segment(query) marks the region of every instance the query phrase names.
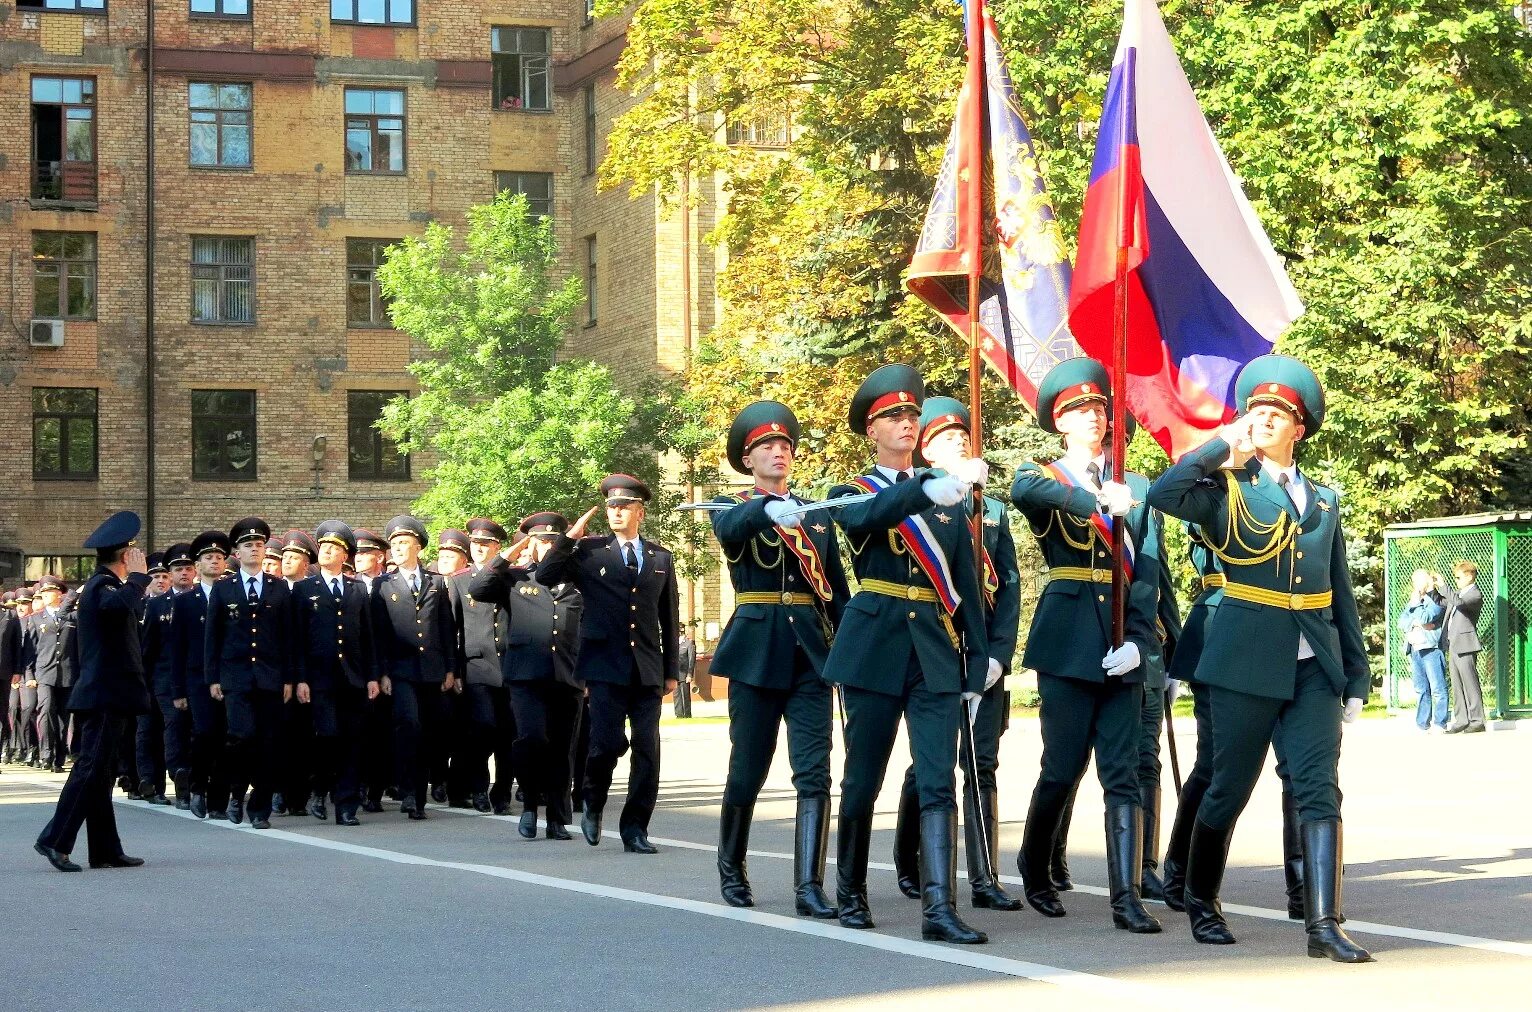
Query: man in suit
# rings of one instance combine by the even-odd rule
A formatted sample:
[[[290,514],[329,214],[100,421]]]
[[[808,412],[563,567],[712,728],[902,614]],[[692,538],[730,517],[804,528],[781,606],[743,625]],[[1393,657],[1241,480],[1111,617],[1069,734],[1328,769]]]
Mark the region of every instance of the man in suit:
[[[278,737],[278,773],[272,801],[273,816],[303,816],[306,811],[305,799],[309,797],[314,766],[314,731],[312,723],[312,707],[299,704],[295,693],[283,703],[281,726]],[[291,592],[308,576],[318,557],[318,545],[306,530],[292,529],[268,543],[267,552],[280,552],[280,575]]]
[[[326,798],[333,792],[338,826],[357,826],[360,797],[361,732],[366,702],[382,694],[372,654],[374,641],[370,597],[360,581],[343,573],[343,563],[355,551],[355,536],[348,524],[330,519],[316,527],[317,565],[296,587],[295,625],[298,645],[296,697],[300,706],[310,707],[315,746],[311,788],[305,810],[320,821],[327,819]]]
[[[466,661],[462,615],[461,589],[470,571],[471,543],[465,530],[448,528],[441,531],[437,539],[437,553],[433,568],[443,577],[453,618],[456,647],[454,658],[455,689],[443,699],[443,722],[432,760],[432,800],[453,808],[491,811],[487,796],[489,775],[487,758],[479,759],[471,741],[471,724],[464,684]],[[476,803],[475,794],[484,795]]]
[[[381,690],[392,694],[396,782],[401,795],[401,810],[410,820],[425,820],[432,748],[441,723],[445,694],[454,691],[456,643],[445,578],[421,565],[420,554],[429,539],[424,525],[413,516],[403,515],[393,518],[384,529],[395,568],[374,581],[371,598],[377,677]]]
[[[612,535],[585,537],[585,529],[594,508],[557,539],[535,572],[544,587],[571,582],[582,592],[584,605],[577,676],[586,683],[590,699],[590,746],[586,761],[581,828],[588,845],[600,843],[602,817],[617,761],[631,748],[628,795],[618,825],[626,852],[645,854],[658,852],[646,835],[658,796],[660,751],[659,726],[661,699],[677,685],[679,605],[674,559],[669,550],[641,536],[640,529],[651,494],[645,482],[623,473],[605,477],[600,486]],[[631,724],[631,739],[624,734],[624,721]]]
[[[37,585],[36,600],[39,607],[32,621],[34,678],[37,682],[37,708],[36,717],[40,768],[57,773],[63,769],[64,740],[63,729],[67,723],[68,689],[63,687],[62,620],[60,605],[67,587],[61,578],[50,574],[42,578]]]
[[[485,596],[473,591],[477,577],[493,564],[507,536],[503,526],[489,518],[473,518],[465,526],[470,567],[448,578],[460,648],[458,677],[463,686],[461,699],[466,719],[465,735],[456,762],[471,773],[472,806],[478,811],[508,816],[511,812],[514,743],[517,731],[502,665],[511,623],[504,592]],[[495,758],[495,782],[491,788],[488,768],[491,755]]]
[[[376,814],[383,812],[382,799],[394,781],[392,698],[389,693],[381,693],[366,703],[361,736],[361,776],[364,787],[361,811]],[[382,537],[367,528],[352,528],[357,547],[354,557],[356,577],[362,584],[370,600],[374,582],[383,574],[388,545]]]
[[[230,822],[241,824],[248,808],[252,829],[270,829],[272,797],[280,773],[278,747],[284,701],[291,697],[296,674],[293,626],[294,597],[283,578],[262,571],[270,528],[260,517],[248,517],[235,524],[229,535],[240,567],[233,577],[214,584],[207,622],[204,655],[207,682],[213,698],[223,702],[227,729],[226,759],[230,796],[226,811]]]
[[[1346,558],[1338,495],[1300,472],[1294,456],[1298,443],[1319,430],[1325,415],[1324,392],[1312,370],[1289,356],[1267,355],[1246,364],[1235,381],[1235,398],[1246,412],[1172,466],[1150,487],[1148,505],[1200,527],[1204,542],[1222,561],[1225,577],[1222,600],[1208,620],[1195,678],[1209,685],[1215,758],[1211,784],[1200,803],[1189,843],[1183,898],[1195,940],[1209,945],[1234,943],[1218,899],[1234,826],[1259,777],[1272,743],[1286,763],[1301,822],[1305,922],[1308,955],[1350,964],[1372,960],[1341,928],[1341,797],[1337,778],[1342,725],[1359,717],[1369,690],[1370,671]]]
[[[198,818],[226,819],[229,787],[225,755],[227,748],[227,726],[223,704],[212,696],[206,676],[204,654],[212,597],[219,580],[224,579],[232,544],[226,532],[211,529],[198,534],[191,543],[191,554],[195,561],[195,578],[190,590],[176,598],[171,623],[172,672],[170,690],[172,708],[190,715],[186,783],[189,810]]]
[[[1451,664],[1452,712],[1456,717],[1447,728],[1447,733],[1482,732],[1486,730],[1482,692],[1478,669],[1478,654],[1483,648],[1476,629],[1483,605],[1482,593],[1476,583],[1478,572],[1477,565],[1471,561],[1459,560],[1452,565],[1457,590],[1449,595],[1446,616],[1442,629],[1440,646]]]
[[[82,824],[86,828],[91,868],[137,867],[144,860],[126,855],[117,832],[111,794],[116,748],[124,726],[150,706],[140,653],[137,607],[148,581],[143,553],[131,544],[141,528],[137,514],[124,510],[107,519],[85,542],[84,547],[96,551],[98,568],[81,592],[78,618],[81,650],[80,678],[71,695],[71,706],[79,717],[80,753],[59,796],[56,811],[33,847],[60,872],[78,872],[82,868],[70,859]]]
[[[173,623],[176,601],[195,584],[196,571],[190,543],[177,543],[168,547],[163,554],[163,562],[170,576],[170,591],[150,600],[145,610],[142,637],[144,662],[154,705],[150,713],[139,718],[137,770],[141,797],[152,804],[167,805],[171,803],[165,796],[164,788],[167,777],[175,787],[176,807],[189,809],[189,793],[187,789],[189,713],[185,703],[178,709],[175,704]]]

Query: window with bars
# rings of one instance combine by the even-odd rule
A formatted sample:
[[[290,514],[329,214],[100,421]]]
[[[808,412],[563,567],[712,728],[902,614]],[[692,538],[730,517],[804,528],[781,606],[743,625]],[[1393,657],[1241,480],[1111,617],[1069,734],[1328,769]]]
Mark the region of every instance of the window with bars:
[[[35,317],[74,320],[94,320],[96,316],[96,291],[97,249],[96,234],[87,232],[33,232],[33,313]]]
[[[495,188],[497,193],[507,191],[526,196],[529,214],[545,219],[551,218],[553,209],[553,174],[547,173],[508,171],[495,172]]]
[[[346,169],[352,173],[404,173],[406,143],[405,92],[395,89],[347,88],[345,93]]]
[[[50,388],[34,387],[32,392],[33,477],[40,480],[95,480],[98,475],[98,390],[89,388]]]
[[[193,323],[232,324],[254,323],[254,241],[250,238],[212,237],[192,237],[192,280],[191,317]]]
[[[413,0],[331,0],[331,18],[333,22],[379,25],[413,25],[415,21]]]
[[[382,294],[377,277],[377,269],[386,259],[386,248],[397,240],[388,239],[348,238],[347,243],[347,320],[350,327],[391,327],[386,299]]]
[[[408,394],[403,391],[349,391],[348,396],[348,446],[349,478],[354,481],[401,481],[410,479],[409,456],[401,452],[396,444],[377,428],[384,406],[394,399]]]
[[[551,30],[543,28],[506,28],[492,28],[491,34],[493,102],[496,109],[548,111],[551,107],[550,68]]]
[[[251,117],[252,85],[248,83],[207,83],[191,82],[188,87],[190,164],[195,167],[250,168],[252,159],[252,122]]]
[[[730,145],[739,145],[768,148],[786,148],[790,142],[792,130],[790,116],[759,116],[752,119],[738,122],[732,121],[728,124],[727,141]]]
[[[191,395],[192,421],[192,478],[200,480],[256,480],[256,392],[252,390],[192,390]]]
[[[191,16],[198,17],[250,19],[250,0],[189,0]]]
[[[585,171],[587,175],[595,173],[598,161],[598,134],[596,96],[596,83],[590,82],[584,88],[584,143]]]

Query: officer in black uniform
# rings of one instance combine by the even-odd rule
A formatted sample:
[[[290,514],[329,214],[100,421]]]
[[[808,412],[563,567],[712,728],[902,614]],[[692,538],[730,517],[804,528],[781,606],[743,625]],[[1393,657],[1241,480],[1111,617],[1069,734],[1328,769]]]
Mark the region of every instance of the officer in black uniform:
[[[145,863],[124,853],[117,831],[111,793],[116,748],[124,726],[150,706],[140,654],[137,605],[148,583],[144,554],[131,544],[141,528],[138,516],[130,511],[122,511],[107,519],[83,544],[96,552],[98,569],[81,591],[78,617],[81,652],[80,678],[71,695],[71,706],[79,718],[80,752],[58,799],[56,811],[34,846],[58,871],[76,872],[82,869],[70,859],[81,825],[86,827],[91,868],[135,867]]]
[[[1312,370],[1291,357],[1268,354],[1244,366],[1235,383],[1236,402],[1247,410],[1205,445],[1189,453],[1156,481],[1148,496],[1152,506],[1200,527],[1204,544],[1221,559],[1225,576],[1222,601],[1207,622],[1195,678],[1208,684],[1215,752],[1211,783],[1201,800],[1189,841],[1183,900],[1197,941],[1209,944],[1233,944],[1218,898],[1233,828],[1263,768],[1269,743],[1285,761],[1301,823],[1304,906],[1308,955],[1353,964],[1373,959],[1341,929],[1341,831],[1338,768],[1342,724],[1358,717],[1369,690],[1370,672],[1348,568],[1337,493],[1303,475],[1296,463],[1297,444],[1320,429],[1325,415],[1325,394]]]
[[[444,578],[454,623],[455,654],[454,659],[455,687],[444,699],[443,723],[432,759],[432,799],[453,808],[466,809],[475,807],[474,794],[484,794],[484,812],[491,811],[487,797],[489,775],[487,760],[478,760],[473,745],[469,710],[464,691],[464,677],[466,665],[461,614],[460,587],[470,568],[471,544],[466,531],[458,529],[444,529],[437,537],[437,555],[432,567]]]
[[[722,806],[717,861],[723,898],[734,907],[754,906],[745,860],[755,805],[770,768],[781,726],[786,725],[792,779],[797,796],[794,855],[795,908],[800,915],[832,919],[837,913],[823,892],[829,809],[832,690],[822,679],[830,644],[849,595],[837,542],[827,516],[790,517],[778,523],[780,513],[804,502],[788,490],[799,437],[799,420],[785,404],[758,400],[735,417],[727,437],[727,457],[736,471],[754,479],[754,488],[714,500],[731,508],[711,514],[713,530],[728,562],[737,607],[721,637],[710,670],[728,678],[731,752]]]
[[[1157,654],[1160,531],[1158,518],[1142,504],[1149,482],[1107,459],[1104,446],[1110,415],[1106,369],[1092,359],[1078,358],[1055,365],[1040,383],[1037,410],[1040,427],[1064,435],[1065,455],[1049,466],[1030,461],[1018,469],[1011,500],[1024,515],[1048,566],[1048,583],[1036,607],[1023,662],[1038,672],[1043,753],[1018,860],[1028,903],[1048,917],[1065,915],[1049,873],[1062,813],[1093,753],[1106,804],[1107,861],[1114,926],[1137,933],[1159,933],[1162,925],[1143,908],[1141,896],[1143,818],[1138,771],[1146,664]],[[1111,525],[1124,522],[1132,556],[1123,645],[1113,648]]]
[[[228,820],[239,825],[246,815],[246,788],[252,828],[269,829],[273,794],[280,772],[278,745],[284,700],[291,698],[296,676],[296,642],[293,625],[294,595],[283,579],[260,570],[271,528],[260,517],[247,517],[236,524],[229,534],[240,566],[233,576],[214,585],[207,623],[204,650],[205,677],[214,698],[224,703],[227,732],[226,761],[230,794],[227,810]]]
[[[621,473],[604,478],[600,486],[612,535],[585,537],[585,528],[594,508],[557,539],[535,572],[544,587],[572,582],[585,597],[577,675],[586,683],[590,699],[590,747],[586,762],[581,830],[592,847],[600,843],[602,816],[617,761],[631,747],[628,795],[619,820],[619,830],[626,852],[649,854],[657,852],[646,833],[658,796],[660,751],[659,721],[662,696],[676,688],[678,666],[679,602],[674,559],[669,550],[640,536],[639,531],[651,493],[643,481]],[[631,723],[631,739],[624,734],[624,721]]]
[[[314,733],[311,707],[299,704],[294,693],[283,704],[282,725],[278,741],[279,772],[272,803],[272,814],[298,816],[305,814],[314,768]],[[280,574],[290,591],[295,591],[317,562],[318,545],[306,530],[292,529],[268,545],[268,554],[273,546],[280,552]]]
[[[367,702],[363,719],[361,753],[363,792],[362,811],[375,814],[383,812],[382,799],[394,781],[392,698],[390,693],[384,692]],[[387,542],[379,535],[366,528],[352,528],[357,547],[353,560],[358,578],[370,598],[374,583],[383,573],[388,550]]]
[[[334,519],[321,523],[312,536],[317,546],[317,566],[295,587],[298,679],[296,694],[299,704],[310,708],[315,739],[313,771],[306,812],[322,821],[327,819],[326,800],[333,792],[337,825],[360,826],[357,813],[361,803],[360,786],[361,732],[366,703],[381,694],[373,653],[374,640],[370,596],[360,581],[343,573],[344,563],[355,551],[355,536],[348,524]]]
[[[40,765],[36,715],[38,700],[38,686],[35,673],[35,625],[34,594],[31,586],[24,586],[17,591],[18,632],[17,636],[15,678],[16,692],[11,713],[11,718],[17,753],[16,761],[35,768]]]
[[[401,796],[401,811],[412,820],[426,819],[432,746],[441,725],[445,694],[454,691],[455,635],[445,579],[421,565],[420,554],[429,539],[424,525],[413,516],[403,515],[391,519],[385,530],[395,568],[374,581],[371,598],[373,627],[377,642],[375,660],[380,688],[392,694],[396,780]]]
[[[954,904],[957,810],[954,770],[964,701],[982,695],[988,669],[988,639],[966,502],[988,475],[982,460],[968,461],[954,473],[939,475],[913,466],[925,385],[917,370],[891,364],[872,372],[853,397],[848,417],[850,430],[871,440],[877,450],[876,466],[865,475],[831,489],[830,498],[873,492],[874,498],[833,510],[852,552],[859,589],[846,608],[825,668],[825,678],[844,687],[846,752],[838,833],[837,897],[841,924],[855,929],[874,926],[865,896],[872,813],[902,717],[908,730],[920,805],[920,846],[923,938],[963,944],[983,944],[988,938],[959,919]]]
[[[511,813],[513,770],[512,751],[516,728],[502,665],[511,623],[502,595],[483,597],[473,592],[474,578],[485,571],[502,549],[507,534],[501,524],[487,518],[473,518],[464,526],[470,567],[452,576],[449,581],[460,648],[458,679],[463,686],[462,700],[466,713],[465,740],[457,761],[472,772],[472,804],[476,811],[507,815]],[[489,786],[489,756],[495,758],[495,783]]]
[[[187,784],[189,810],[198,818],[227,818],[229,779],[225,758],[227,746],[227,725],[223,704],[213,696],[207,680],[204,657],[210,606],[217,581],[224,579],[232,544],[226,532],[209,529],[196,536],[190,546],[197,570],[192,588],[176,599],[171,625],[172,647],[172,704],[190,715]]]
[[[0,685],[7,694],[7,703],[4,716],[0,720],[0,762],[9,763],[13,760],[12,711],[19,708],[19,682],[17,678],[17,667],[19,652],[20,628],[16,612],[15,592],[7,591],[0,595]]]
[[[163,792],[166,778],[175,786],[177,808],[189,808],[188,771],[188,735],[190,716],[183,698],[180,710],[175,706],[174,661],[174,613],[177,599],[189,590],[195,581],[195,561],[188,542],[168,546],[162,557],[170,578],[170,588],[166,593],[150,599],[146,607],[142,627],[143,660],[154,704],[151,712],[139,718],[137,767],[140,795],[152,804],[171,804]]]
[[[972,718],[971,753],[960,765],[964,774],[964,826],[969,884],[974,907],[1009,911],[1020,910],[1023,903],[1002,888],[997,874],[999,839],[997,772],[1000,738],[1008,726],[1009,698],[1003,680],[1015,653],[1020,617],[1020,573],[1004,502],[984,495],[982,519],[985,554],[980,589],[984,599],[989,658],[985,689]],[[973,457],[967,406],[950,397],[926,398],[920,416],[919,454],[941,474],[946,467]],[[908,898],[920,898],[918,863],[919,800],[913,764],[906,770],[896,823],[894,857],[899,888]]]
[[[576,673],[583,598],[573,583],[545,585],[537,580],[535,566],[546,558],[556,538],[568,531],[568,519],[555,512],[540,512],[527,517],[518,528],[523,538],[492,559],[471,578],[468,589],[480,607],[493,606],[506,609],[507,629],[502,671],[514,717],[514,765],[523,788],[524,808],[517,830],[525,839],[535,838],[538,807],[545,809],[547,838],[561,840],[571,839],[566,827],[573,817],[570,796],[570,749],[584,688]]]
[[[61,732],[67,720],[67,690],[61,692],[60,685],[63,675],[62,628],[61,601],[68,588],[61,578],[50,574],[41,578],[37,585],[36,600],[40,606],[32,621],[34,676],[37,682],[37,710],[36,717],[40,768],[51,771],[63,770],[63,736]]]

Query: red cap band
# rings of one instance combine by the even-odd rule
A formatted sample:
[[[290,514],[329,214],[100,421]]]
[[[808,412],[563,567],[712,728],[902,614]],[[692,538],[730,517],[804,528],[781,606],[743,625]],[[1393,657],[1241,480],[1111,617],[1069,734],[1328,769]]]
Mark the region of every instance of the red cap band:
[[[1274,403],[1290,410],[1301,418],[1305,415],[1306,411],[1301,397],[1295,389],[1281,383],[1260,383],[1247,399],[1246,408],[1263,403]]]
[[[779,422],[772,422],[756,428],[749,433],[744,442],[744,452],[748,453],[759,443],[770,438],[781,438],[786,439],[795,446],[794,441],[784,426]]]
[[[867,417],[869,421],[892,409],[906,407],[918,410],[915,397],[909,392],[900,390],[889,393],[875,400],[868,410]]]

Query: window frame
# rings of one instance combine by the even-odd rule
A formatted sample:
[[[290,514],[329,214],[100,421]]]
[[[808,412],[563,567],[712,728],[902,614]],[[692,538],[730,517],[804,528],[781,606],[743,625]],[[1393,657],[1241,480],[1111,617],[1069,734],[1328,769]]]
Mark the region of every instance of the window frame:
[[[539,214],[539,218],[545,218],[550,221],[554,221],[555,173],[518,170],[495,170],[493,174],[493,188],[496,196],[507,191],[527,197],[529,212],[536,213],[533,207],[534,203],[540,204],[546,202],[547,210],[545,214]],[[547,181],[547,197],[534,199],[519,183],[525,177],[537,177]],[[509,178],[514,178],[518,181],[518,186],[501,185]]]
[[[402,474],[384,474],[383,462],[385,443],[393,443],[375,425],[381,417],[382,407],[391,399],[401,396],[409,397],[409,390],[400,390],[347,389],[347,454],[348,480],[356,482],[407,482],[411,480],[412,465],[410,455],[399,450],[394,442],[394,451],[402,462]],[[368,423],[371,466],[370,470],[359,472],[352,453],[353,439],[353,426],[359,422],[362,416],[355,410],[355,398],[362,397],[380,397],[376,412]]]
[[[33,243],[33,287],[32,318],[82,322],[93,322],[98,319],[99,301],[98,279],[99,249],[99,234],[95,232],[44,229],[32,231]],[[66,256],[45,257],[37,253],[38,238],[44,236],[90,236],[91,256],[89,260],[70,258]],[[69,282],[74,275],[69,265],[81,265],[89,263],[90,315],[70,315],[69,310]],[[58,313],[44,313],[39,310],[37,288],[40,267],[46,264],[58,265],[57,303],[53,308]]]
[[[92,166],[94,195],[87,204],[94,205],[99,198],[100,169],[99,154],[100,143],[96,103],[98,79],[95,75],[79,76],[54,73],[30,73],[27,80],[29,143],[29,193],[32,199],[66,204],[75,203],[63,194],[63,168],[66,163]],[[59,110],[60,170],[60,194],[55,199],[36,195],[38,158],[37,142],[36,109],[40,105],[54,106]],[[86,159],[68,158],[69,145],[68,134],[71,110],[88,110],[91,140],[90,158]],[[34,95],[37,81],[79,82],[81,86],[81,102],[38,102]],[[85,97],[87,90],[91,96],[88,102]],[[60,13],[72,13],[66,9]],[[98,13],[93,10],[84,13]]]
[[[223,171],[253,171],[254,151],[254,81],[220,81],[188,80],[187,85],[188,136],[188,167],[198,170]],[[225,109],[220,107],[193,106],[192,89],[197,86],[210,86],[220,89],[224,85],[238,85],[248,89],[248,105],[243,109]],[[244,164],[227,163],[224,159],[224,117],[226,113],[243,113],[246,117],[245,127],[248,132],[248,162]],[[217,159],[213,164],[193,161],[192,128],[199,124],[193,117],[198,112],[214,114],[213,124],[217,137]]]
[[[32,477],[34,481],[99,481],[100,443],[100,389],[95,387],[60,387],[32,386]],[[91,469],[87,472],[69,471],[70,420],[90,419],[92,451]],[[37,397],[40,391],[66,391],[89,392],[94,398],[93,410],[89,413],[74,411],[39,411]],[[40,471],[38,465],[38,422],[55,420],[59,423],[58,454],[61,469],[56,473]]]
[[[242,14],[227,13],[222,9],[229,0],[213,0],[218,10],[210,12],[196,11],[191,6],[192,0],[187,0],[188,18],[195,19],[237,21],[251,21],[253,17],[253,0],[246,0],[246,13]]]
[[[596,172],[599,161],[597,154],[598,140],[598,128],[596,94],[596,82],[590,81],[583,87],[584,115],[585,175],[590,176]]]
[[[73,7],[49,7],[44,4],[32,4],[26,3],[22,0],[15,0],[16,10],[21,13],[57,13],[80,14],[94,16],[105,16],[108,12],[108,0],[101,0],[101,6],[86,8],[80,6],[80,0],[73,0]]]
[[[360,0],[349,0],[352,14],[351,18],[335,18],[335,0],[330,1],[330,23],[368,27],[413,28],[418,26],[418,0],[408,0],[411,9],[408,21],[391,20],[389,16],[393,6],[393,0],[384,0],[384,21],[365,21],[357,19],[357,13]]]
[[[259,407],[259,392],[254,389],[243,389],[210,388],[189,390],[191,434],[190,473],[191,480],[198,481],[233,482],[253,482],[259,479],[258,411]],[[249,424],[251,456],[249,475],[198,471],[198,441],[199,423],[204,425],[215,422],[227,423],[231,421],[245,422]],[[229,394],[233,393],[248,394],[250,398],[250,411],[248,415],[225,412],[211,412],[199,414],[197,410],[197,395],[202,394]],[[220,462],[225,464],[228,458],[225,439],[225,446]]]
[[[254,326],[258,321],[257,300],[256,239],[252,236],[205,235],[191,235],[189,249],[189,274],[190,286],[189,323],[199,326]],[[248,259],[244,264],[225,260],[221,257],[215,261],[200,261],[196,259],[197,241],[211,241],[219,243],[239,241],[248,244]],[[241,320],[230,319],[226,314],[227,286],[232,283],[248,284],[249,319]],[[196,292],[198,280],[212,280],[216,284],[218,316],[212,319],[199,319],[196,315],[197,298]],[[243,279],[227,277],[228,269],[248,270],[248,277]],[[217,278],[198,278],[198,268],[217,271]]]
[[[513,25],[493,25],[491,29],[490,51],[491,59],[491,109],[498,112],[552,113],[554,104],[553,53],[553,29],[548,27]],[[503,33],[515,33],[518,43],[522,32],[538,32],[545,38],[543,52],[524,52],[520,50],[503,50],[499,48]],[[520,61],[517,66],[517,96],[497,95],[500,81],[496,65],[496,57],[512,57]],[[530,91],[531,71],[526,61],[539,58],[543,63],[542,69],[544,104],[537,106],[527,105],[527,96]],[[516,97],[522,104],[508,107],[503,104],[509,97]]]
[[[406,88],[357,86],[344,88],[343,101],[343,142],[345,146],[345,173],[349,175],[406,176],[409,168],[408,153],[408,93]],[[355,113],[344,110],[345,103],[351,94],[363,92],[375,94],[386,92],[399,94],[401,101],[401,110],[399,114]],[[400,123],[399,137],[400,165],[398,169],[376,167],[377,160],[378,140],[381,135],[379,120],[398,119]],[[369,124],[369,165],[374,167],[364,168],[353,168],[351,164],[349,138],[352,120],[367,120]]]
[[[592,234],[585,237],[586,255],[586,320],[583,326],[587,328],[594,327],[598,321],[597,283],[598,273],[598,258],[597,235]]]
[[[380,289],[376,271],[383,261],[382,251],[391,245],[398,243],[400,239],[383,239],[361,236],[346,237],[346,329],[394,329],[388,304]],[[381,311],[381,319],[375,313],[370,321],[355,321],[351,315],[351,288],[353,284],[352,271],[361,269],[365,266],[369,271],[369,308]],[[353,262],[352,255],[353,244],[368,243],[372,248],[372,264],[364,265]]]

